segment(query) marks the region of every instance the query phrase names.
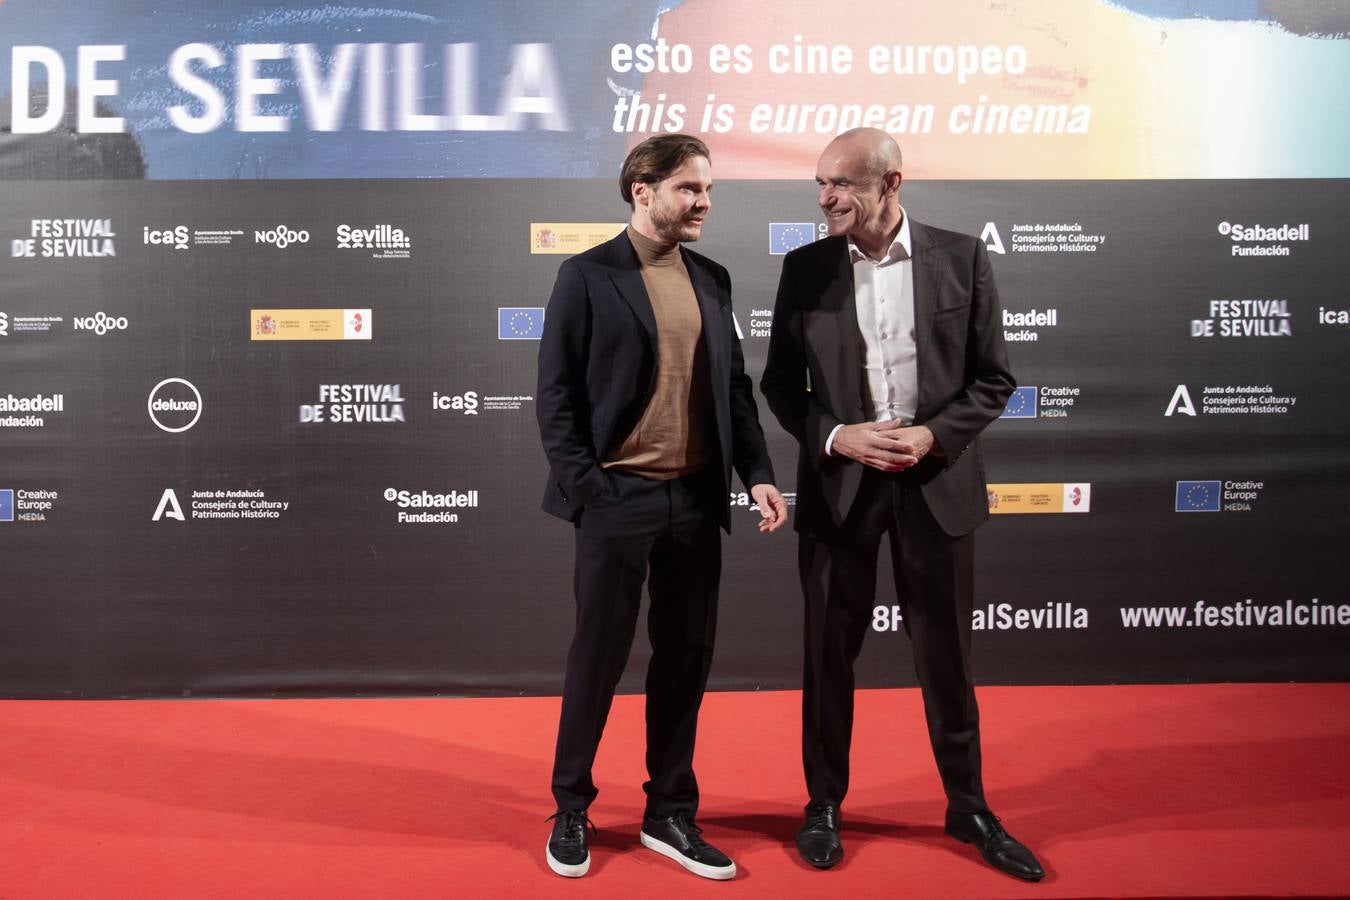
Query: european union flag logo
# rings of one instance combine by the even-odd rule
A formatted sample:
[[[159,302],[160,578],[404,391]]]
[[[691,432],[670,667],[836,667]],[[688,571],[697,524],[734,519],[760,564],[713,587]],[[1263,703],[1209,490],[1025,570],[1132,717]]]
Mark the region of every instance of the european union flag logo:
[[[4,489],[0,491],[0,522],[14,522],[14,494],[13,489]]]
[[[1015,389],[1008,402],[1000,418],[1036,418],[1038,414],[1038,388],[1034,386],[1023,386]]]
[[[785,255],[791,251],[814,241],[816,230],[814,223],[769,223],[769,255]]]
[[[519,307],[498,308],[499,340],[541,340],[544,318],[544,308],[534,307],[523,308]]]
[[[1175,509],[1178,512],[1219,512],[1221,507],[1221,481],[1176,481]]]

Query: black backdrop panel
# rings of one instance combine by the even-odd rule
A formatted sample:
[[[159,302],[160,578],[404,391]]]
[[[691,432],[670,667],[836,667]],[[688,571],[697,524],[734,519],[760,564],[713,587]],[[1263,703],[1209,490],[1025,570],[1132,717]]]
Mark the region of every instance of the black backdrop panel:
[[[627,213],[610,180],[524,180],[0,183],[0,399],[0,534],[5,596],[0,638],[0,694],[15,696],[556,692],[571,623],[571,527],[538,511],[545,470],[534,421],[535,329],[560,259],[532,223],[622,223]],[[998,514],[978,533],[977,640],[981,679],[1005,683],[1346,678],[1350,605],[1337,559],[1350,519],[1344,266],[1346,181],[907,181],[901,199],[915,219],[986,236],[1001,291],[1020,404],[986,432],[985,459]],[[733,494],[714,682],[719,689],[797,686],[801,619],[792,534],[757,535],[745,497]],[[811,182],[720,181],[701,250],[730,267],[749,371],[758,379],[781,258],[770,253],[773,223],[818,223]],[[912,684],[908,645],[891,613],[890,577],[884,574],[859,677],[867,685]],[[794,445],[763,413],[783,490],[793,491]],[[1293,225],[1279,238],[1235,242],[1225,224]],[[645,650],[637,646],[624,689],[638,689]],[[350,229],[369,232],[375,248],[340,247]],[[1233,247],[1284,247],[1289,255],[1235,256]],[[277,340],[325,328],[350,340]],[[35,257],[15,256],[16,242],[32,239]]]

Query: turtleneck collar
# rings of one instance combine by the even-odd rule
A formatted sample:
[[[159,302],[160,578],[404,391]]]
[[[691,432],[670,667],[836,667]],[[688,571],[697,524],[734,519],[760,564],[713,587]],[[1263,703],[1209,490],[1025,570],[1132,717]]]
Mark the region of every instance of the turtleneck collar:
[[[630,224],[626,229],[628,237],[633,245],[642,266],[672,266],[680,262],[680,249],[678,243],[666,248],[639,232]]]

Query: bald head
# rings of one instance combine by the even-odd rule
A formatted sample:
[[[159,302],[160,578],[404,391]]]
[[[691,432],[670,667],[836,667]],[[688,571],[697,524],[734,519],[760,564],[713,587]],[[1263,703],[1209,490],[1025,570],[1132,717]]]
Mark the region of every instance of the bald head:
[[[898,143],[887,133],[877,128],[861,127],[842,132],[829,144],[824,152],[844,154],[861,161],[871,176],[880,179],[889,171],[899,171],[902,166],[902,155]]]
[[[816,179],[820,189],[818,200],[831,235],[847,234],[869,256],[880,259],[902,222],[897,196],[902,182],[900,148],[892,137],[879,129],[859,128],[842,133],[827,145],[819,160]]]

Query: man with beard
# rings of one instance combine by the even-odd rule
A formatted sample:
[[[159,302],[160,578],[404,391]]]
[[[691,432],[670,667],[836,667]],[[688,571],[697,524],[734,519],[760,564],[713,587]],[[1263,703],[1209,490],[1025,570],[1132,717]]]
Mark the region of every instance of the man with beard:
[[[904,627],[911,640],[932,748],[947,797],[946,832],[960,841],[974,843],[988,863],[1006,873],[1034,882],[1045,874],[1032,853],[1008,834],[986,804],[982,781],[978,715],[970,656],[973,597],[973,531],[989,514],[978,436],[1002,412],[1015,384],[1006,359],[998,297],[985,247],[977,238],[912,222],[899,203],[901,151],[889,134],[866,127],[841,134],[821,153],[816,178],[829,236],[785,257],[772,324],[769,354],[761,386],[773,414],[799,442],[798,494],[799,570],[805,601],[803,756],[809,801],[796,846],[806,863],[827,869],[841,860],[840,807],[848,787],[855,661],[872,618],[879,544],[887,539]]]
[[[597,794],[591,770],[615,690],[631,649],[644,579],[649,593],[648,631],[652,652],[646,680],[647,780],[641,843],[703,877],[727,880],[735,875],[735,864],[704,840],[695,821],[699,793],[692,765],[697,717],[712,657],[721,559],[719,526],[729,530],[730,471],[734,468],[760,507],[760,531],[774,531],[786,521],[786,504],[778,492],[733,321],[729,279],[725,268],[679,244],[699,239],[712,188],[709,149],[696,138],[679,134],[654,137],[633,148],[622,167],[619,190],[632,209],[629,226],[614,239],[562,263],[548,306],[539,354],[538,421],[551,471],[542,507],[574,524],[576,627],[568,655],[552,781],[557,810],[546,853],[547,863],[559,876],[580,877],[589,869],[587,809]]]

